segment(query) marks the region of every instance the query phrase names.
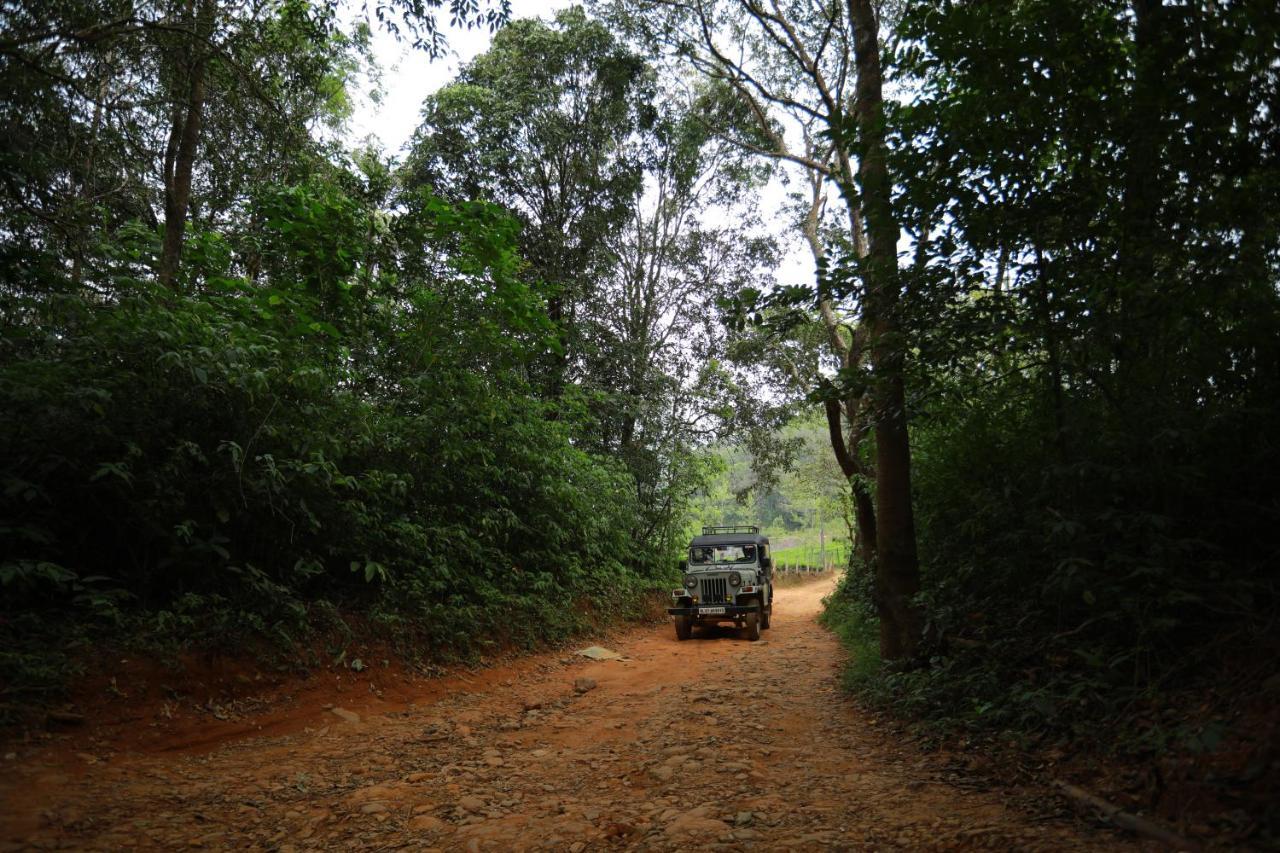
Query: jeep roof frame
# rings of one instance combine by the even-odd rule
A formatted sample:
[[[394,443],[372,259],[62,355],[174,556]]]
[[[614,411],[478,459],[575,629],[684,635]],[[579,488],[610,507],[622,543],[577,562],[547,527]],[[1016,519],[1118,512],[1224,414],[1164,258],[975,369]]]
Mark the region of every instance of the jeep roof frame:
[[[725,526],[702,526],[702,535],[706,536],[711,535],[734,534],[759,534],[759,527],[756,525],[729,525]]]
[[[760,533],[757,525],[735,525],[733,526],[708,526],[703,528],[703,534],[692,537],[689,548],[698,547],[753,544],[759,546],[768,546],[769,538],[765,535]]]

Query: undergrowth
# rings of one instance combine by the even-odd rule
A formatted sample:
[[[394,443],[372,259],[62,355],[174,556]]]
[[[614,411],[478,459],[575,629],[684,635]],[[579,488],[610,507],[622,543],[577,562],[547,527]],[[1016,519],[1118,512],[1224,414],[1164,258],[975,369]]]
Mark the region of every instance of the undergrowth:
[[[512,221],[485,204],[450,207],[431,199],[397,225],[405,245],[422,246],[431,260],[402,257],[395,245],[367,245],[368,229],[382,220],[331,186],[267,190],[260,202],[270,238],[261,248],[275,285],[254,287],[232,275],[230,257],[217,234],[196,234],[190,265],[202,274],[184,293],[157,287],[140,264],[154,235],[139,230],[113,247],[110,266],[120,290],[108,301],[55,293],[30,300],[0,335],[0,713],[12,717],[56,695],[99,648],[111,646],[165,650],[301,649],[331,629],[391,643],[408,655],[433,660],[464,659],[498,647],[533,648],[639,612],[649,591],[672,583],[670,551],[639,503],[634,476],[620,460],[581,447],[592,420],[572,388],[548,399],[528,376],[552,342],[542,303],[516,275]],[[351,257],[381,251],[380,277],[356,270]]]

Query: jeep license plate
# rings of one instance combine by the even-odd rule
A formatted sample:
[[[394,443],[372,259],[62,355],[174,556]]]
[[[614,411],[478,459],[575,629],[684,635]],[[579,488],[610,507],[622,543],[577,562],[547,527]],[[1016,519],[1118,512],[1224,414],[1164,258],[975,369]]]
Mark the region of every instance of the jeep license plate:
[[[699,607],[699,615],[722,615],[726,612],[725,607],[720,606],[718,607]]]

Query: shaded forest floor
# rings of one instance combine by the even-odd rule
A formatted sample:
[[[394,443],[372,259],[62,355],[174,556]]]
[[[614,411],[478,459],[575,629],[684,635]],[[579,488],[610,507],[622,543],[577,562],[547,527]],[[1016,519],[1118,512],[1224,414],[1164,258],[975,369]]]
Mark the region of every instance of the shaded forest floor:
[[[1047,791],[1008,788],[966,772],[965,757],[943,751],[926,754],[889,732],[887,722],[847,702],[838,689],[841,654],[837,640],[815,622],[831,578],[779,591],[773,627],[754,645],[729,630],[714,630],[679,644],[668,625],[632,629],[609,639],[625,660],[592,661],[562,652],[529,656],[482,670],[417,681],[385,668],[380,675],[263,688],[261,695],[205,703],[203,714],[177,713],[168,704],[138,703],[134,718],[97,722],[91,709],[83,726],[48,741],[7,746],[0,786],[0,848],[149,848],[583,850],[613,849],[1142,849],[1133,839],[1082,825]]]

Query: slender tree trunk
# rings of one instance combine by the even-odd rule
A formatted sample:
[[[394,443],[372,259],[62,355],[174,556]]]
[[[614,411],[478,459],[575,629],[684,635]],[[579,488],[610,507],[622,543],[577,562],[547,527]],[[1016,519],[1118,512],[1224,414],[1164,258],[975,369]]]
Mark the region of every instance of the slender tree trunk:
[[[1035,250],[1036,262],[1037,287],[1035,292],[1037,313],[1041,324],[1048,369],[1047,377],[1050,402],[1054,419],[1054,445],[1060,463],[1066,463],[1068,453],[1066,427],[1066,411],[1063,390],[1063,375],[1060,340],[1055,323],[1050,280],[1041,250],[1037,246]]]
[[[1127,119],[1125,179],[1119,265],[1115,352],[1119,398],[1122,404],[1135,396],[1133,392],[1146,386],[1152,380],[1148,369],[1161,361],[1156,352],[1163,342],[1149,325],[1158,295],[1154,292],[1156,273],[1155,247],[1160,237],[1158,215],[1162,191],[1161,167],[1166,124],[1162,102],[1167,96],[1164,76],[1167,59],[1162,42],[1165,12],[1163,0],[1130,0],[1134,17],[1133,84]]]
[[[1009,250],[1007,246],[1002,243],[999,252],[994,288],[995,293],[1000,296],[1004,291],[1004,286],[1009,258]]]
[[[891,206],[891,182],[888,171],[882,92],[883,85],[877,24],[872,0],[848,0],[853,29],[857,72],[854,109],[860,147],[859,180],[862,204],[866,216],[869,251],[866,264],[864,317],[868,326],[875,398],[877,555],[875,572],[882,658],[890,661],[914,657],[920,641],[922,618],[912,600],[920,586],[912,505],[910,453],[903,372],[904,350],[896,317],[901,297],[896,248],[899,231]]]
[[[173,287],[181,258],[186,220],[190,204],[192,178],[207,93],[208,49],[207,41],[213,26],[214,0],[201,0],[193,25],[195,32],[190,46],[193,56],[189,69],[185,102],[175,106],[166,153],[165,172],[165,221],[159,279],[166,286]]]
[[[841,406],[833,396],[824,401],[830,441],[841,471],[849,483],[854,501],[854,512],[857,531],[857,554],[866,567],[874,565],[877,551],[876,516],[873,498],[866,482],[862,468],[855,456],[858,450],[855,440],[846,440],[841,419]]]
[[[846,438],[841,417],[841,405],[833,394],[825,403],[831,445],[841,470],[848,482],[852,496],[857,535],[857,555],[865,567],[874,566],[876,553],[876,519],[873,496],[867,484],[866,471],[858,456],[865,432],[850,424],[853,434]],[[857,368],[863,357],[863,348],[857,335],[849,342],[843,339],[834,307],[825,289],[825,283],[820,277],[818,282],[820,315],[833,353],[845,369]],[[817,266],[821,268],[825,258],[825,251],[818,232],[823,183],[821,176],[811,175],[812,202],[802,228]],[[865,240],[859,228],[855,233],[855,249],[861,258],[865,253]],[[845,410],[852,414],[859,410],[860,399],[844,400]],[[860,226],[861,219],[856,213],[850,218]]]
[[[81,180],[79,194],[82,206],[77,215],[83,215],[93,207],[96,193],[96,184],[97,152],[102,125],[109,78],[114,52],[110,50],[98,71],[98,80],[91,124],[91,130],[83,167],[84,172]],[[75,240],[71,276],[73,284],[78,287],[82,282],[85,247],[85,237],[83,232]]]
[[[876,520],[873,496],[865,483],[859,480],[851,480],[852,491],[855,503],[855,517],[857,528],[857,555],[866,567],[874,566],[877,550]]]

